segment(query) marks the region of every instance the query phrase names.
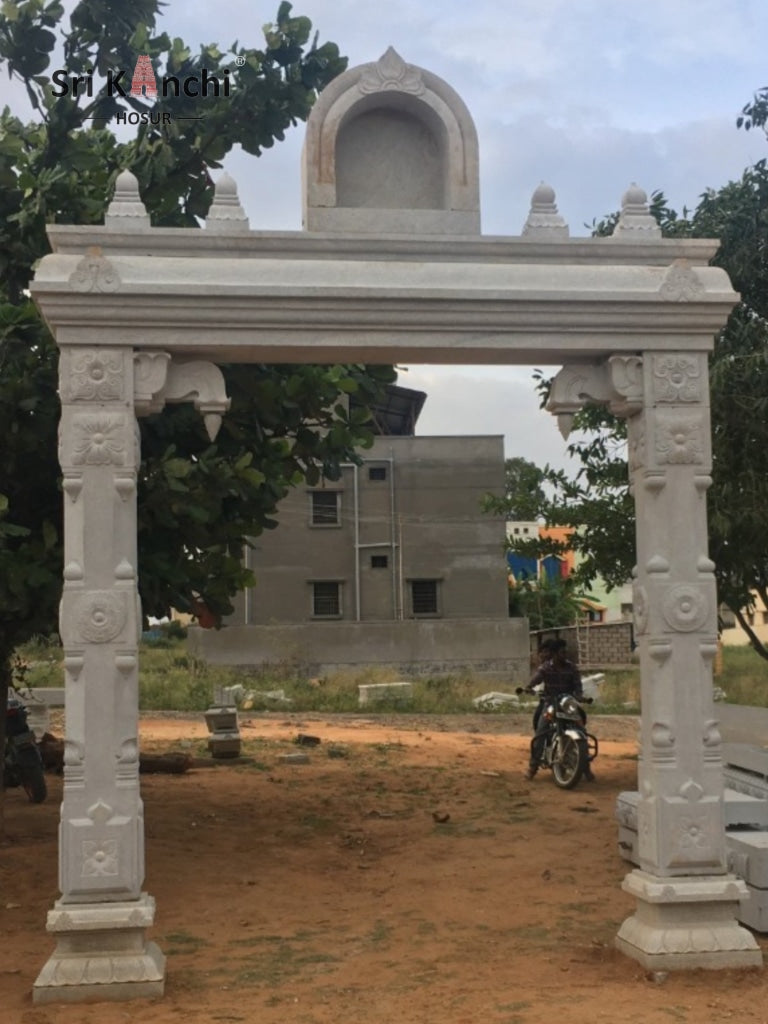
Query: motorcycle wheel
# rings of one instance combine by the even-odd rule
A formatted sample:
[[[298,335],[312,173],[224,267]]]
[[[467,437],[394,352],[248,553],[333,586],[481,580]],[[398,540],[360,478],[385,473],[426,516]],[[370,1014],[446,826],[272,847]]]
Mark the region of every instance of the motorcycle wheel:
[[[558,736],[557,745],[552,762],[552,769],[555,783],[559,788],[570,789],[576,786],[587,766],[589,758],[586,740],[582,739],[576,740],[569,736]]]
[[[43,769],[42,764],[37,765],[27,765],[19,767],[22,785],[31,803],[39,804],[45,801],[47,796],[47,785]]]

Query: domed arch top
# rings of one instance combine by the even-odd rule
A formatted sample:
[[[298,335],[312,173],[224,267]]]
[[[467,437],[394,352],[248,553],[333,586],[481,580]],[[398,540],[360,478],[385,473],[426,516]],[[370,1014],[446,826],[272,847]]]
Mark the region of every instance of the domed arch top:
[[[444,80],[424,69],[405,63],[391,46],[380,60],[350,69],[333,81],[320,96],[309,117],[303,154],[304,226],[307,231],[442,234],[480,234],[478,147],[475,125],[463,100]]]

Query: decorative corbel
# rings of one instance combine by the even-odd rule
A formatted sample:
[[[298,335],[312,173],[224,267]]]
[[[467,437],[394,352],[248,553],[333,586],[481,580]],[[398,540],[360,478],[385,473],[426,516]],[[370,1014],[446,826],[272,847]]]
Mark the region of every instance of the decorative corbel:
[[[582,364],[568,364],[562,367],[553,380],[546,406],[547,410],[556,415],[561,436],[567,440],[572,428],[574,416],[586,402],[607,403],[610,399],[612,392],[606,363],[586,363]]]
[[[575,414],[588,402],[607,405],[611,412],[621,417],[633,416],[641,408],[643,392],[642,359],[638,356],[613,356],[601,363],[565,364],[554,378],[546,406],[547,410],[556,415],[561,436],[566,440],[571,431]]]
[[[207,432],[211,441],[215,440],[221,424],[223,413],[229,409],[231,401],[227,396],[223,374],[216,364],[205,361],[180,362],[173,359],[166,352],[138,352],[134,358],[134,403],[137,416],[147,415],[161,411],[166,403],[178,403],[191,401],[203,417]]]
[[[211,441],[215,440],[221,424],[223,413],[230,409],[231,401],[227,396],[223,373],[214,363],[203,361],[179,362],[172,360],[169,365],[166,383],[161,393],[167,403],[177,403],[191,401],[197,410],[202,414],[208,435]]]
[[[165,385],[171,357],[168,352],[153,352],[141,351],[134,353],[134,407],[136,416],[147,416],[162,411],[166,400],[160,395]]]

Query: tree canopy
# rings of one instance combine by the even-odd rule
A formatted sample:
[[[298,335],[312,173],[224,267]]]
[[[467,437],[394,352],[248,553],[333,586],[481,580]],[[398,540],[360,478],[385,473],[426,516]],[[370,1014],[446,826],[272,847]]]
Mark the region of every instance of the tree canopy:
[[[503,496],[488,496],[483,503],[484,511],[502,514],[509,520],[534,521],[539,517],[540,511],[546,500],[545,492],[542,485],[545,478],[545,471],[532,462],[522,457],[512,457],[505,460],[505,487]]]
[[[722,241],[713,263],[726,269],[741,299],[718,336],[710,360],[711,400],[713,443],[713,484],[708,495],[710,553],[715,562],[719,601],[730,609],[750,637],[753,647],[766,659],[768,652],[750,628],[749,615],[757,593],[768,607],[768,341],[768,165],[761,159],[737,180],[703,194],[694,210],[676,214],[659,191],[652,196],[651,208],[665,235],[718,238]],[[546,475],[554,493],[543,513],[548,524],[578,527],[571,543],[583,555],[577,570],[578,581],[586,585],[600,574],[611,587],[629,580],[635,557],[633,503],[629,493],[624,441],[625,424],[600,407],[587,407],[575,418],[574,429],[583,431],[568,447],[580,467],[575,479],[548,470]],[[593,225],[596,234],[611,233],[616,213]],[[752,112],[753,124],[768,116],[768,91],[764,91],[763,105]],[[540,377],[539,386],[545,401],[550,381]]]
[[[161,0],[79,0],[66,11],[60,0],[13,0],[0,7],[0,67],[25,89],[33,114],[27,122],[6,107],[0,116],[0,478],[0,683],[7,683],[12,650],[31,635],[55,629],[62,565],[62,501],[55,447],[58,416],[56,346],[26,291],[37,261],[48,251],[47,223],[100,223],[120,170],[128,169],[138,178],[141,196],[156,226],[197,226],[214,196],[212,174],[236,143],[254,157],[283,138],[287,129],[307,117],[318,91],[347,66],[334,43],[320,44],[307,17],[293,16],[290,3],[280,3],[275,22],[265,25],[260,46],[234,42],[224,51],[214,42],[195,49],[158,28]],[[216,617],[231,611],[231,596],[253,579],[240,562],[244,543],[274,523],[279,501],[292,485],[338,477],[341,463],[355,457],[355,447],[372,441],[365,406],[395,374],[389,366],[223,366],[232,405],[214,445],[209,440],[199,417],[183,405],[141,421],[142,461],[139,477],[139,586],[145,614],[161,616],[172,606],[188,611],[199,598]],[[157,73],[180,77],[230,74],[230,95],[206,96],[203,113],[192,96],[159,96],[152,110],[171,114],[168,124],[140,124],[130,141],[120,141],[110,129],[120,111],[147,111],[146,100],[109,87],[119,69],[127,69],[128,81],[139,55],[148,55]],[[342,399],[351,393],[359,399],[350,413]],[[83,78],[79,94],[73,95],[72,76]],[[70,82],[65,95],[55,83]]]

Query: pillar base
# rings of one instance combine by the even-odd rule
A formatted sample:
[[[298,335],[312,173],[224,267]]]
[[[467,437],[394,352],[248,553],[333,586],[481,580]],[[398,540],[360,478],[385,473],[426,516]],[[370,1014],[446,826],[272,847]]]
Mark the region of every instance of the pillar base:
[[[153,924],[155,904],[151,896],[144,894],[137,900],[111,903],[73,904],[58,901],[48,915],[47,930],[57,936],[57,947],[33,984],[33,1003],[111,1001],[159,997],[163,995],[165,976],[165,957],[155,943],[145,941],[144,931]]]
[[[733,875],[658,877],[641,870],[634,870],[624,878],[622,889],[638,898],[636,913],[623,922],[615,941],[618,949],[650,970],[682,970],[696,968],[720,969],[762,966],[762,953],[752,933],[737,922],[739,900],[748,896],[745,882]]]

